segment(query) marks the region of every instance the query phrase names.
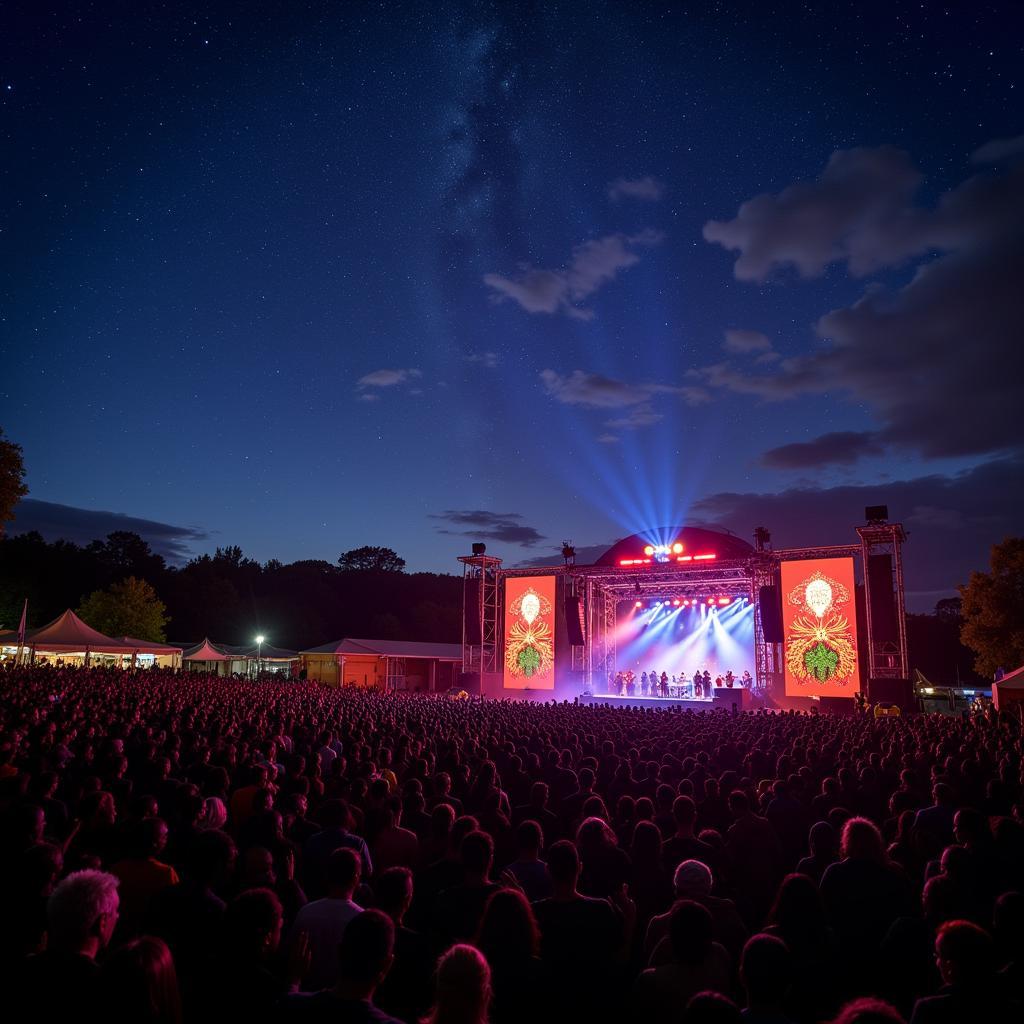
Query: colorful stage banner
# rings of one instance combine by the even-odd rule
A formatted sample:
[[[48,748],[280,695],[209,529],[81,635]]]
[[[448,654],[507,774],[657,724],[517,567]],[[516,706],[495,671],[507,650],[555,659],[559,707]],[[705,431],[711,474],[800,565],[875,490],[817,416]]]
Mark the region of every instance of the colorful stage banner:
[[[552,576],[507,577],[505,581],[504,658],[503,686],[507,689],[554,689],[555,681],[555,594],[556,578]]]
[[[787,696],[854,696],[860,689],[853,557],[781,562],[781,575],[784,636],[785,692]]]

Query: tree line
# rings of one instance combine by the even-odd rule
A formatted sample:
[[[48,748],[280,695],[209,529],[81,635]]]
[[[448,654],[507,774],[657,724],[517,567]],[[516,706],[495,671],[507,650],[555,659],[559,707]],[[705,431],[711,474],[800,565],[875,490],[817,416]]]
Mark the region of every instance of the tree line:
[[[361,548],[343,553],[335,563],[322,560],[301,560],[286,565],[274,559],[263,564],[245,555],[239,546],[228,546],[194,558],[181,567],[171,566],[137,534],[121,530],[84,546],[61,540],[49,542],[35,532],[0,539],[0,625],[15,629],[27,597],[29,628],[47,623],[68,608],[78,609],[94,629],[117,623],[117,635],[136,635],[143,639],[193,643],[205,637],[229,643],[246,644],[262,633],[268,644],[296,649],[323,644],[345,636],[457,643],[461,638],[461,578],[454,575],[404,572],[405,562],[388,548]],[[152,599],[164,605],[166,622],[162,630],[142,589],[127,580],[144,581],[152,590]]]

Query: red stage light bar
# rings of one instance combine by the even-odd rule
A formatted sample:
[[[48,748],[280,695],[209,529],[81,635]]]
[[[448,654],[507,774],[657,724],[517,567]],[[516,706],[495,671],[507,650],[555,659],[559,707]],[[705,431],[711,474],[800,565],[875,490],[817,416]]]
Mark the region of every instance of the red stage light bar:
[[[717,557],[715,553],[705,554],[697,555],[693,556],[694,560],[712,560]]]
[[[651,557],[638,557],[636,558],[630,558],[620,559],[618,564],[622,567],[649,565],[655,560]],[[678,555],[675,560],[679,563],[701,560],[713,560],[717,558],[716,552],[696,555]]]

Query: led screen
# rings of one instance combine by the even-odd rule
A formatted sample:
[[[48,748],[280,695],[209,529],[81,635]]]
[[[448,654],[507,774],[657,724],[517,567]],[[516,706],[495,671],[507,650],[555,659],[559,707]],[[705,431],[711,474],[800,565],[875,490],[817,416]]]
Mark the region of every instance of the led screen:
[[[784,639],[785,691],[787,696],[853,696],[860,688],[853,557],[781,562]]]
[[[505,578],[504,687],[508,689],[554,689],[555,599],[555,576]]]

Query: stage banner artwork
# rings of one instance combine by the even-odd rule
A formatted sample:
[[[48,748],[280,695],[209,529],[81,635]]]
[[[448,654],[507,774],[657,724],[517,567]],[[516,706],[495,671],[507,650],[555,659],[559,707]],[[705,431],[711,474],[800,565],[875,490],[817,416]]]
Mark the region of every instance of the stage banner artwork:
[[[518,578],[510,577],[505,579],[504,662],[503,684],[506,689],[555,689],[554,659],[555,627],[555,576],[539,576]]]
[[[798,561],[783,561],[781,565],[785,666],[785,692],[787,696],[853,697],[860,689],[857,646],[858,642],[854,597],[855,591],[853,557]]]

